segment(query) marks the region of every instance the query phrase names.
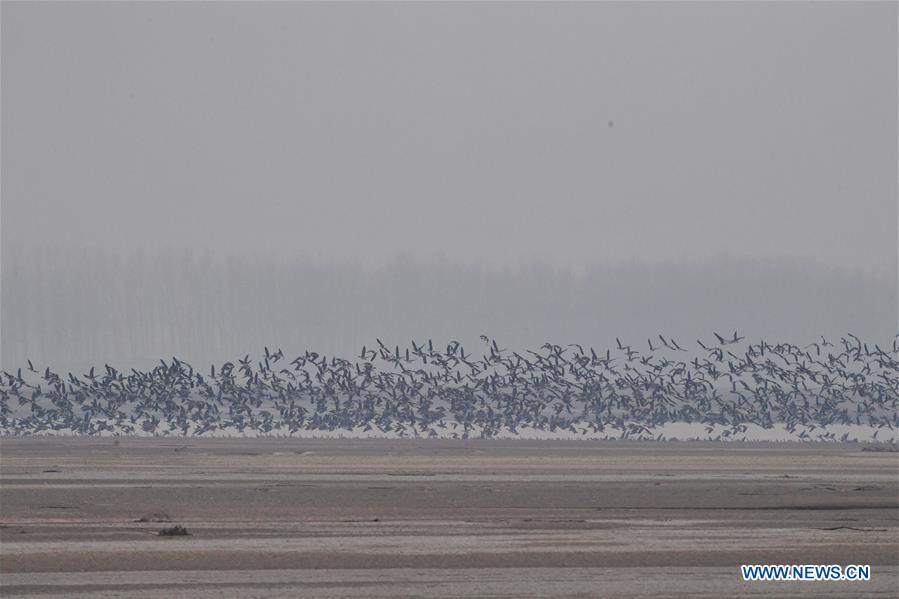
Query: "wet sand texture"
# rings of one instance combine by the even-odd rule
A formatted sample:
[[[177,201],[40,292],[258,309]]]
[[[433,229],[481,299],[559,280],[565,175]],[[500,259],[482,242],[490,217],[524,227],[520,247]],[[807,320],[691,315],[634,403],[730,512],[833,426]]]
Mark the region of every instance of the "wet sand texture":
[[[472,596],[541,597],[894,596],[899,584],[899,453],[863,451],[858,444],[753,444],[617,442],[209,439],[9,438],[0,440],[0,588],[3,596],[78,597],[363,597]],[[871,563],[872,581],[857,583],[748,583],[740,578],[741,563]],[[160,529],[183,525],[189,536],[158,536]]]

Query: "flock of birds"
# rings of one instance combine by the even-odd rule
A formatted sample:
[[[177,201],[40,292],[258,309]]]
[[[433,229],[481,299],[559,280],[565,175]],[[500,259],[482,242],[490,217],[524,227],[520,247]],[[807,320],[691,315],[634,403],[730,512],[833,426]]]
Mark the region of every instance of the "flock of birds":
[[[200,371],[176,357],[148,371],[121,372],[108,365],[79,375],[37,369],[30,361],[25,369],[0,374],[0,433],[31,434],[54,431],[75,434],[148,434],[152,435],[255,434],[283,435],[314,431],[378,432],[399,436],[442,437],[491,437],[531,429],[594,437],[656,438],[653,428],[670,423],[702,423],[721,438],[737,438],[750,425],[801,432],[800,438],[841,439],[827,430],[830,425],[861,425],[886,430],[891,437],[899,426],[899,334],[888,348],[867,344],[852,334],[831,343],[826,338],[801,347],[790,343],[748,342],[735,332],[732,336],[715,335],[715,342],[696,341],[699,351],[692,354],[675,340],[659,336],[638,347],[616,339],[616,347],[602,352],[576,344],[564,346],[547,343],[536,350],[510,351],[484,335],[477,356],[455,341],[439,348],[430,340],[402,348],[381,343],[363,349],[353,361],[309,351],[291,360],[280,350],[266,350],[262,359],[245,358]]]

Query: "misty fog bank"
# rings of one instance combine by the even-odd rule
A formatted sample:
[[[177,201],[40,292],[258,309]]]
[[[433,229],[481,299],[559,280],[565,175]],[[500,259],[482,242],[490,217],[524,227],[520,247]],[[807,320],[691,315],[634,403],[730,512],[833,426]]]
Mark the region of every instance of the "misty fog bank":
[[[12,245],[2,248],[2,368],[24,366],[26,359],[58,369],[75,369],[106,362],[123,368],[152,366],[158,358],[175,355],[199,365],[262,352],[262,346],[281,347],[289,354],[309,350],[351,356],[378,337],[389,345],[430,338],[441,344],[455,338],[474,347],[481,333],[496,337],[505,347],[536,347],[546,341],[586,343],[600,349],[614,345],[616,336],[629,343],[644,345],[647,337],[661,333],[694,346],[696,337],[711,338],[713,331],[730,334],[735,328],[749,337],[805,343],[823,335],[838,337],[849,331],[874,342],[887,341],[896,333],[896,280],[809,263],[722,258],[699,263],[648,263],[596,264],[581,272],[543,265],[502,268],[455,264],[448,259],[400,257],[374,268],[348,261],[266,259],[254,254],[224,256],[184,251],[114,253],[101,250],[28,249]]]

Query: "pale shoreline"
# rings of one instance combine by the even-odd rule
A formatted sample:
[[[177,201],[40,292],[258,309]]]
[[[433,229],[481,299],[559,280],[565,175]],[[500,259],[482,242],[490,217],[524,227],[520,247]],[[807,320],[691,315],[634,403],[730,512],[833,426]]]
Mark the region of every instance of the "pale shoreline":
[[[700,441],[719,442],[810,442],[899,443],[899,430],[883,426],[836,424],[825,426],[796,425],[791,429],[783,423],[777,423],[767,428],[754,424],[746,424],[736,433],[733,425],[712,425],[704,423],[670,422],[661,425],[647,426],[640,423],[630,423],[639,430],[635,432],[607,425],[601,433],[589,430],[589,423],[574,423],[575,431],[560,428],[553,430],[522,426],[514,430],[502,429],[482,438],[481,429],[474,427],[469,429],[467,439],[559,441],[618,441],[622,440],[680,442]],[[450,422],[445,425],[430,425],[426,431],[406,426],[403,431],[361,427],[350,429],[302,429],[292,432],[288,429],[276,428],[266,433],[253,429],[240,430],[231,426],[197,433],[200,425],[193,425],[186,434],[177,429],[160,434],[152,434],[141,431],[125,433],[114,429],[87,435],[68,429],[56,429],[18,435],[9,428],[0,428],[0,438],[54,437],[75,438],[205,438],[251,439],[255,438],[290,439],[331,439],[335,440],[368,439],[394,440],[403,439],[432,439],[463,440],[463,427],[457,423]]]

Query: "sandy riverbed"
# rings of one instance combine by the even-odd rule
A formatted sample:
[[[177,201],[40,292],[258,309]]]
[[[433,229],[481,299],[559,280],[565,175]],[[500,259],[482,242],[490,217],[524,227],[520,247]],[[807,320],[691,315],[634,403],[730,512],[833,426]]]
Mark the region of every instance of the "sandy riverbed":
[[[858,444],[497,441],[52,438],[0,439],[0,583],[3,596],[82,597],[227,597],[568,596],[890,596],[899,585],[899,454],[862,451]],[[872,564],[872,581],[862,583],[748,583],[740,579],[740,563]],[[187,527],[191,536],[162,538],[156,532],[175,523]]]

